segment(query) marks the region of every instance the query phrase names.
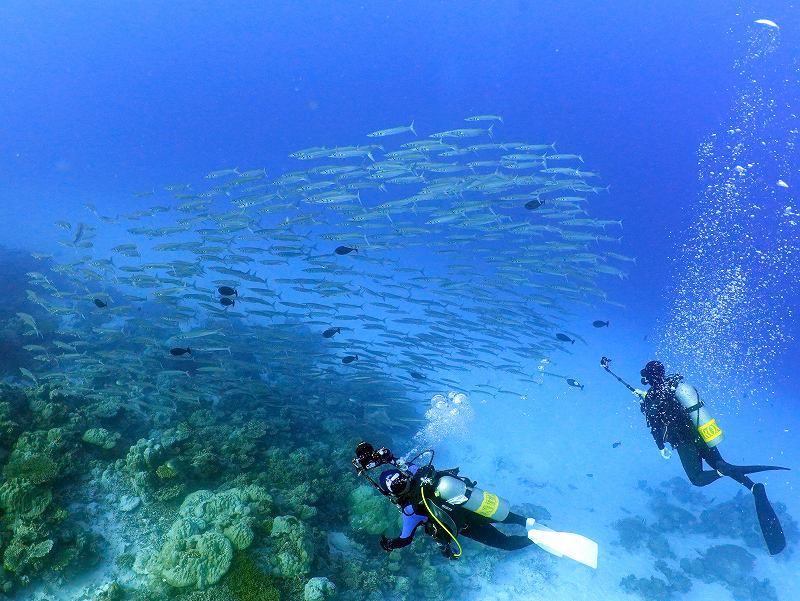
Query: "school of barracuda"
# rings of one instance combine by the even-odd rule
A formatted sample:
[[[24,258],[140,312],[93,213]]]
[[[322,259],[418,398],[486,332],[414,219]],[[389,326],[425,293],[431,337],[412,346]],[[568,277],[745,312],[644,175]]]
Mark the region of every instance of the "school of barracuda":
[[[116,398],[145,412],[154,407],[176,410],[227,402],[239,395],[262,395],[268,404],[310,414],[316,408],[355,418],[390,419],[412,425],[420,419],[417,405],[424,391],[472,382],[475,389],[489,395],[519,393],[495,385],[504,373],[530,380],[535,362],[567,347],[554,335],[567,329],[573,304],[594,305],[607,299],[598,279],[625,276],[620,266],[630,258],[601,248],[618,243],[622,222],[590,218],[587,205],[606,192],[578,155],[557,152],[554,144],[497,141],[498,115],[468,117],[469,126],[417,137],[414,124],[379,130],[367,136],[385,144],[306,148],[289,155],[304,167],[269,178],[266,169],[223,169],[208,173],[206,190],[185,183],[137,194],[136,204],[149,197],[159,204],[123,215],[105,215],[101,206],[86,205],[91,217],[79,222],[58,222],[67,251],[56,256],[34,253],[48,268],[29,274],[28,298],[51,316],[53,334],[43,339],[35,317],[20,312],[32,343],[26,347],[41,365],[23,376],[93,398]],[[299,382],[296,398],[269,398],[269,386]],[[374,384],[378,399],[353,399],[348,386]],[[339,399],[315,391],[314,381],[341,381]],[[218,288],[233,292],[223,306]],[[169,351],[175,346],[191,349],[177,357]],[[141,257],[164,257],[153,263]]]

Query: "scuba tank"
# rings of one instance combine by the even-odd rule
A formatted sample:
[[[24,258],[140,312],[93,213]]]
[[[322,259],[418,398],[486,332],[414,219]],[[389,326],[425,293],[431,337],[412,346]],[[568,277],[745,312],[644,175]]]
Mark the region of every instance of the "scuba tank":
[[[674,388],[674,396],[683,407],[691,421],[694,427],[708,447],[716,447],[724,438],[722,430],[716,423],[715,419],[711,417],[694,386],[680,381]]]
[[[438,480],[435,490],[435,496],[452,505],[458,505],[473,512],[496,521],[503,521],[508,515],[510,511],[510,505],[508,501],[494,494],[473,486],[468,486],[463,479],[449,475],[443,475]]]

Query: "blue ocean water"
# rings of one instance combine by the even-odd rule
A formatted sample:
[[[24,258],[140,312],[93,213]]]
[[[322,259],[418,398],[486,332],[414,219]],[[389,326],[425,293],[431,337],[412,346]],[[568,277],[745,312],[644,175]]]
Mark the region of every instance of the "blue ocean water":
[[[727,433],[723,454],[730,463],[800,464],[796,391],[798,279],[798,99],[798,16],[792,2],[518,2],[421,2],[264,2],[82,3],[5,2],[0,13],[0,213],[3,247],[63,255],[53,221],[87,221],[86,202],[108,215],[132,213],[157,202],[133,195],[176,183],[204,184],[205,173],[224,168],[265,168],[270,176],[301,168],[287,156],[302,147],[364,144],[366,132],[413,123],[420,135],[462,126],[464,116],[489,113],[503,116],[495,128],[502,139],[554,143],[561,152],[577,152],[610,189],[591,198],[591,218],[622,220],[621,243],[605,249],[636,258],[624,278],[607,277],[600,283],[612,303],[574,306],[564,329],[583,336],[567,353],[531,356],[528,378],[473,369],[474,381],[460,375],[460,388],[470,395],[472,419],[444,426],[452,436],[437,435],[438,456],[507,496],[548,506],[555,526],[597,538],[602,560],[595,575],[560,566],[552,583],[536,580],[529,555],[502,563],[508,573],[482,578],[474,567],[467,595],[534,600],[539,589],[563,599],[629,599],[618,583],[623,577],[657,575],[657,553],[618,551],[613,523],[626,515],[645,515],[657,495],[646,488],[683,475],[676,457],[666,462],[659,457],[632,396],[598,367],[602,355],[632,384],[646,360],[657,357],[698,385]],[[752,577],[771,580],[781,600],[800,594],[796,557],[772,559],[760,548]],[[771,498],[800,515],[793,472],[765,478]],[[694,589],[675,599],[730,598],[729,590],[693,574]],[[733,498],[739,486],[725,481],[703,491],[709,504]],[[484,378],[520,394],[488,399],[475,386]],[[674,569],[705,542],[675,543]],[[438,256],[413,250],[414,259],[435,272]],[[541,374],[541,369],[580,380],[583,390]],[[440,387],[416,393],[420,413]],[[592,329],[593,319],[610,320],[609,329]],[[753,23],[771,18],[781,29]],[[131,241],[105,238],[106,247]],[[529,482],[548,482],[550,488],[532,488]],[[410,449],[412,438],[392,443]]]

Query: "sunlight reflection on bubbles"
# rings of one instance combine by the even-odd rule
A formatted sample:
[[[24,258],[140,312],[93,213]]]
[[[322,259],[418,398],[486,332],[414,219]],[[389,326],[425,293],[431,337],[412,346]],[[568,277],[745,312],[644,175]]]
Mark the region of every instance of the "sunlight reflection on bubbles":
[[[791,341],[792,299],[782,294],[798,286],[800,240],[786,180],[796,171],[797,116],[790,103],[798,103],[798,68],[796,62],[788,67],[776,57],[781,32],[774,28],[755,27],[749,31],[741,58],[734,65],[739,80],[733,91],[733,102],[729,118],[698,147],[698,174],[702,190],[692,210],[692,222],[687,231],[674,234],[677,251],[672,307],[665,323],[661,324],[657,353],[675,370],[688,375],[714,401],[738,402],[744,390],[763,397],[773,375],[771,365]]]
[[[431,398],[430,407],[425,413],[426,425],[412,437],[414,441],[413,449],[409,452],[409,456],[417,451],[434,446],[446,439],[450,442],[463,441],[469,432],[474,416],[474,412],[466,394],[451,390],[447,395],[437,394]]]

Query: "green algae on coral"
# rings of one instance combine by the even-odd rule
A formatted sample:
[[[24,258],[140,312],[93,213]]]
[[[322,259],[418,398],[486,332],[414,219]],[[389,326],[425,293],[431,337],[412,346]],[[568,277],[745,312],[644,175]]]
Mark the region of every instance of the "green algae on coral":
[[[169,461],[157,467],[155,472],[157,477],[164,480],[175,478],[178,474],[178,472],[174,465],[173,461]]]
[[[52,502],[52,491],[48,488],[41,488],[34,485],[26,479],[17,478],[5,482],[0,488],[0,507],[11,516],[28,520],[32,519],[42,514]]]
[[[281,597],[275,578],[261,570],[250,556],[244,553],[237,553],[235,556],[225,581],[233,597],[232,601],[280,601]]]

